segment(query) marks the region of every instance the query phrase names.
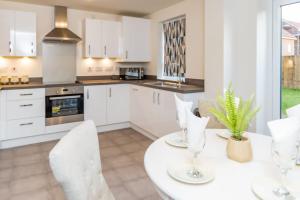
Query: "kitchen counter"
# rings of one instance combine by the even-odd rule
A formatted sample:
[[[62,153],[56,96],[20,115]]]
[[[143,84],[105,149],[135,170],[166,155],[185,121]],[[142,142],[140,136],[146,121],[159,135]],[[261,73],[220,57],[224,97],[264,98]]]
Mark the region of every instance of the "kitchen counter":
[[[140,86],[148,87],[158,89],[164,90],[181,93],[193,93],[204,92],[204,87],[202,87],[194,85],[184,85],[181,87],[171,86],[165,85],[161,85],[151,84],[156,82],[157,84],[158,80],[118,80],[106,79],[104,80],[81,80],[77,82],[79,83],[55,84],[44,84],[41,82],[32,82],[28,84],[24,84],[4,85],[0,85],[0,90],[4,90],[23,89],[37,88],[58,87],[70,86],[91,85],[101,85],[122,84],[132,84]]]

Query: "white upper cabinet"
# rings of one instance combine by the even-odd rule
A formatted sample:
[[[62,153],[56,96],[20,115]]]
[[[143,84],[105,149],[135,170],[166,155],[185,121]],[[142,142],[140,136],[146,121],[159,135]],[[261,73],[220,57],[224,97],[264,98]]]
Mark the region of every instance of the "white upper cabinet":
[[[150,53],[150,20],[142,18],[128,17],[122,17],[122,61],[127,62],[149,62],[151,58]]]
[[[21,12],[17,11],[15,15],[15,56],[36,56],[36,17],[35,13],[27,12]]]
[[[14,23],[15,13],[14,11],[4,10],[0,10],[0,28],[1,26],[0,33],[0,56],[13,56],[14,44]]]
[[[115,58],[119,57],[119,49],[120,31],[121,27],[120,22],[112,21],[107,21],[95,19],[86,19],[85,24],[85,57],[102,58],[104,57]]]
[[[103,33],[103,38],[104,52],[104,56],[107,57],[111,58],[115,58],[119,57],[120,53],[119,52],[120,34],[121,28],[121,24],[120,22],[112,21],[102,21]]]
[[[88,57],[99,58],[104,56],[104,54],[102,42],[102,22],[96,19],[86,19],[85,22],[85,29],[84,27],[85,35],[85,57]]]
[[[36,14],[31,12],[25,12],[6,10],[0,10],[0,27],[1,25],[0,34],[0,56],[36,56]]]

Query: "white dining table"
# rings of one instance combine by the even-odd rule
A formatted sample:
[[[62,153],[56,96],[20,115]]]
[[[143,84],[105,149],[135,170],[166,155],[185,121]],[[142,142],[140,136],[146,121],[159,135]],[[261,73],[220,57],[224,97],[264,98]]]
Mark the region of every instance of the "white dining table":
[[[241,163],[228,159],[226,153],[226,139],[220,137],[216,134],[226,130],[220,129],[208,129],[206,132],[206,144],[204,149],[199,158],[199,164],[203,166],[211,168],[214,172],[215,176],[214,180],[208,183],[200,185],[195,185],[179,182],[168,175],[167,170],[169,166],[179,165],[191,162],[192,155],[186,148],[180,148],[168,145],[165,141],[167,136],[162,137],[158,139],[149,146],[145,154],[144,159],[145,170],[162,198],[165,199],[188,200],[254,200],[258,199],[253,193],[251,188],[253,181],[263,177],[272,177],[277,180],[279,175],[278,170],[272,161],[271,152],[271,137],[265,135],[254,133],[247,133],[252,145],[253,153],[253,160],[246,163]],[[289,177],[298,177],[300,181],[300,168],[296,167],[290,174]]]

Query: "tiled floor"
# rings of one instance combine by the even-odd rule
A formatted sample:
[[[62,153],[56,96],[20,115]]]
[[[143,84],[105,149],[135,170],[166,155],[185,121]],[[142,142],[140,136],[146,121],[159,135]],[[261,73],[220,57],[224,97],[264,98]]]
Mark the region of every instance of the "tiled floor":
[[[143,163],[144,152],[152,141],[148,139],[139,133],[131,129],[120,130],[109,132],[99,135],[100,149],[102,163],[103,173],[116,199],[117,200],[156,200],[160,199],[153,187],[144,170]],[[0,150],[0,200],[61,200],[65,199],[62,190],[55,180],[48,163],[48,156],[49,152],[57,142],[48,142],[5,150]]]

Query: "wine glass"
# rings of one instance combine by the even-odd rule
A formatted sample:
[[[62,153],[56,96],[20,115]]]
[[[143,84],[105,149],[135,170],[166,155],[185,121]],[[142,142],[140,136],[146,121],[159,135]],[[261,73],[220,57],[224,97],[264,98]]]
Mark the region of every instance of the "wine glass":
[[[197,163],[198,157],[203,150],[205,146],[206,142],[206,135],[204,129],[200,134],[202,135],[196,140],[192,140],[191,138],[187,137],[188,150],[193,154],[192,161],[192,168],[187,171],[187,175],[192,178],[197,179],[202,178],[203,176],[202,172],[199,169],[197,165]]]
[[[273,189],[273,193],[279,198],[290,199],[295,199],[292,195],[288,189],[286,185],[286,181],[288,172],[294,168],[296,163],[297,156],[298,150],[296,143],[292,145],[288,143],[281,142],[281,143],[273,141],[272,144],[272,154],[273,160],[279,169],[280,171],[280,182],[279,186]]]
[[[179,126],[182,130],[182,136],[179,137],[179,141],[177,142],[182,143],[186,143],[187,141],[187,125],[186,121],[185,116],[179,117],[179,113],[177,111],[176,116],[177,123],[179,124]]]

